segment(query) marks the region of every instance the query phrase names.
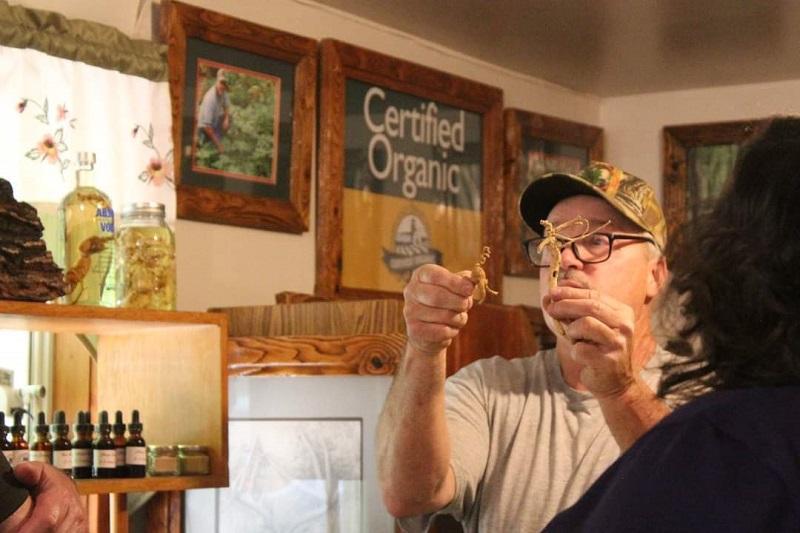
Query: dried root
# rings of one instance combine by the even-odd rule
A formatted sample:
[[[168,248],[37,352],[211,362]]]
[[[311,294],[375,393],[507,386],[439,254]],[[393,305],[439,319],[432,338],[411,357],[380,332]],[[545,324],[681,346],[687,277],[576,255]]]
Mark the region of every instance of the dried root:
[[[483,302],[487,296],[487,294],[498,295],[498,292],[490,288],[487,276],[483,268],[482,267],[491,255],[491,250],[489,246],[484,246],[480,259],[471,269],[470,278],[475,284],[475,288],[472,296],[474,302],[479,304]]]
[[[548,247],[551,259],[549,269],[548,285],[550,289],[557,288],[562,259],[561,253],[563,249],[574,242],[589,236],[608,225],[611,221],[606,222],[589,232],[590,223],[585,217],[579,216],[556,226],[546,220],[539,220],[544,229],[544,238],[537,247],[540,252]],[[558,334],[563,336],[566,332],[564,326],[560,321],[553,319]],[[577,237],[567,237],[562,233],[568,228],[578,228]]]

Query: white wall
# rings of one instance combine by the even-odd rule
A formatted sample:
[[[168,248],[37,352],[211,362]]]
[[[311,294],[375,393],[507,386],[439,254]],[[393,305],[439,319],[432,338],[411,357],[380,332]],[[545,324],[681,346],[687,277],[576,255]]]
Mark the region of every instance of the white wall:
[[[604,99],[601,105],[601,125],[605,131],[607,159],[654,185],[660,195],[662,191],[662,128],[666,126],[762,118],[776,114],[800,114],[800,80],[658,93]]]
[[[330,37],[409,60],[504,89],[505,107],[515,107],[597,125],[600,117],[600,99],[506,70],[397,31],[306,0],[242,0],[226,2],[210,0],[197,0],[190,3],[275,28],[317,39]],[[314,287],[315,219],[312,213],[311,231],[298,236],[282,233],[247,229],[179,220],[176,225],[178,274],[178,308],[184,310],[203,310],[213,306],[272,304],[275,293],[286,290],[311,293]],[[137,0],[69,0],[24,0],[19,3],[27,7],[57,11],[71,18],[84,18],[115,26],[130,35],[145,24],[136,24]],[[507,303],[536,303],[536,283],[530,280],[508,278],[503,294]]]

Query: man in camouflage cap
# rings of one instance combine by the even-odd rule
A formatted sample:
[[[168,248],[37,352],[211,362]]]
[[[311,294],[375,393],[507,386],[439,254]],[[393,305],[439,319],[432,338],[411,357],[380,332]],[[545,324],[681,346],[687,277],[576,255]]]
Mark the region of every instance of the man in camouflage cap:
[[[664,218],[651,187],[640,179],[604,163],[593,163],[577,174],[558,173],[545,175],[531,183],[521,196],[521,217],[540,236],[526,244],[529,257],[540,275],[541,306],[549,326],[557,336],[556,347],[531,357],[479,359],[445,380],[446,347],[466,323],[473,285],[470,281],[437,265],[425,265],[415,271],[404,293],[408,344],[380,420],[378,434],[379,466],[384,502],[406,531],[423,531],[434,513],[452,514],[469,531],[540,531],[556,513],[572,505],[617,456],[670,411],[654,392],[659,376],[658,367],[668,354],[656,344],[650,329],[651,308],[668,275],[662,252],[667,240]],[[558,230],[553,246],[540,247],[543,219]],[[555,287],[550,289],[550,268],[556,249],[560,263]]]
[[[652,236],[656,244],[662,252],[666,245],[667,233],[666,224],[662,210],[656,199],[654,190],[644,181],[611,165],[601,162],[593,162],[577,174],[561,173],[551,173],[540,176],[527,187],[520,198],[520,213],[526,224],[538,234],[543,235],[541,220],[546,218],[553,206],[567,197],[585,194],[603,198],[624,216]]]

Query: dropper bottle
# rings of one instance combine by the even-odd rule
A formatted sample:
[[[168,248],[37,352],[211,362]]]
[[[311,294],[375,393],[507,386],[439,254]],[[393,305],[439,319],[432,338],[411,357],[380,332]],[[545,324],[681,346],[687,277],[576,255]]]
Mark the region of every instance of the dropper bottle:
[[[129,432],[129,437],[126,444],[126,465],[128,477],[135,478],[145,477],[147,460],[146,445],[145,441],[141,435],[143,426],[139,418],[139,410],[133,410],[131,422],[128,426]]]
[[[11,464],[15,466],[29,460],[29,446],[24,436],[26,428],[23,422],[24,411],[20,410],[16,410],[14,414],[14,424],[11,428],[12,438],[12,445],[14,449],[14,460]]]
[[[10,465],[14,465],[14,448],[11,442],[8,441],[8,437],[9,427],[5,425],[5,414],[0,410],[0,449]]]
[[[78,419],[75,428],[76,437],[72,444],[72,477],[75,479],[90,479],[92,476],[92,454],[91,425],[88,421],[88,414],[80,410],[77,415]]]
[[[40,462],[52,464],[53,445],[50,440],[49,427],[46,423],[45,413],[41,411],[38,413],[36,429],[37,440],[30,445],[30,461],[35,462]]]
[[[116,472],[115,477],[120,478],[127,477],[127,471],[125,462],[126,444],[125,431],[126,427],[123,421],[123,412],[118,410],[115,414],[115,422],[113,426],[113,431],[114,435],[113,440],[115,447],[115,456]]]
[[[69,431],[69,426],[66,422],[66,417],[64,411],[57,411],[52,426],[52,430],[55,435],[53,442],[53,466],[68,475],[72,475],[72,446],[68,437]]]
[[[101,411],[100,416],[100,422],[98,428],[99,435],[93,446],[93,477],[98,478],[111,478],[115,477],[116,469],[116,453],[114,443],[110,435],[111,431],[111,426],[109,423],[107,411]]]

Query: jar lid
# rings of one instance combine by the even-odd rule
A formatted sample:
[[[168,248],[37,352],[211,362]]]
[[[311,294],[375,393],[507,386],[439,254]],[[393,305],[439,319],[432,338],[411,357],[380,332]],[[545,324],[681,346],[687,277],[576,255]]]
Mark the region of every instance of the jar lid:
[[[180,453],[187,453],[185,452],[194,453],[201,453],[208,454],[208,446],[200,445],[178,445],[178,449]]]
[[[158,455],[175,455],[177,452],[177,446],[173,445],[148,445],[147,447],[148,453],[152,453]]]
[[[136,202],[128,204],[123,208],[122,215],[124,217],[128,216],[149,215],[165,216],[165,208],[164,204],[156,202]]]

